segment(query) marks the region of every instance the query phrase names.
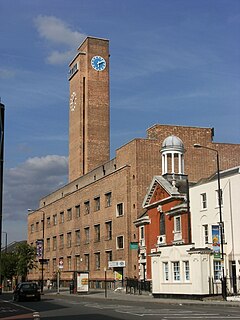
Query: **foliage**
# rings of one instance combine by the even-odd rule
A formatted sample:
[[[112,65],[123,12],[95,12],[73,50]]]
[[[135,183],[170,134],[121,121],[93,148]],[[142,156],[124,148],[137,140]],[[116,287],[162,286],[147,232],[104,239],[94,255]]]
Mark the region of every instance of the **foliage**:
[[[1,257],[1,273],[5,278],[10,279],[14,276],[19,277],[17,276],[21,276],[23,280],[26,278],[28,271],[34,268],[35,267],[36,249],[28,244],[26,243],[19,243],[13,251],[8,253],[4,252],[2,252]]]

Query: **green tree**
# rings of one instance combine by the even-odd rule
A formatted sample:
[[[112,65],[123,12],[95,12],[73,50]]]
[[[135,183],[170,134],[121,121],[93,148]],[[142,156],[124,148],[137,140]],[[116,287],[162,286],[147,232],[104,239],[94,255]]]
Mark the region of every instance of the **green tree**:
[[[2,252],[1,255],[1,273],[4,278],[8,279],[12,279],[17,273],[17,257],[15,253],[14,252],[10,252],[8,253]]]
[[[27,275],[28,271],[34,268],[35,266],[36,250],[37,249],[33,247],[26,243],[19,243],[14,251],[15,254],[17,258],[17,271],[16,269],[17,274],[15,275],[23,277],[22,278],[22,280],[25,280]]]

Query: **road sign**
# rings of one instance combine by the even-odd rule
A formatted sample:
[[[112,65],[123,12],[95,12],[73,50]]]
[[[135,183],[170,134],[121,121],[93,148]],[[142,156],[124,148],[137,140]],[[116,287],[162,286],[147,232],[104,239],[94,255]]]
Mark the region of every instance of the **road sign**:
[[[59,260],[59,269],[63,269],[63,259],[61,257]]]

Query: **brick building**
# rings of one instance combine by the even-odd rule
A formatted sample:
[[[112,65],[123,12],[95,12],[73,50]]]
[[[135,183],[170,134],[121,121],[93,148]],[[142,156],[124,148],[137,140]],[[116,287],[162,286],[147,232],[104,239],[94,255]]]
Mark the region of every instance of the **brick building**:
[[[64,262],[61,274],[61,279],[68,281],[72,279],[73,271],[88,270],[90,279],[101,282],[104,278],[104,269],[107,268],[107,276],[109,280],[138,276],[138,251],[136,247],[138,240],[138,231],[133,222],[142,214],[142,202],[153,176],[161,174],[162,165],[160,151],[164,139],[170,135],[175,135],[182,139],[185,147],[185,165],[190,180],[195,181],[215,171],[214,154],[205,150],[197,150],[193,148],[193,143],[199,143],[219,150],[221,170],[240,164],[240,145],[213,143],[213,129],[195,127],[163,125],[156,124],[147,130],[147,137],[135,139],[117,149],[115,158],[109,160],[109,40],[87,37],[80,47],[77,54],[70,64],[70,74],[69,78],[70,92],[69,129],[69,183],[63,187],[48,195],[40,200],[39,209],[28,214],[28,243],[35,245],[37,239],[44,239],[44,258],[49,260],[44,267],[44,279],[53,279],[58,269],[59,259]],[[29,274],[29,279],[38,280],[41,276],[40,270],[36,269]]]

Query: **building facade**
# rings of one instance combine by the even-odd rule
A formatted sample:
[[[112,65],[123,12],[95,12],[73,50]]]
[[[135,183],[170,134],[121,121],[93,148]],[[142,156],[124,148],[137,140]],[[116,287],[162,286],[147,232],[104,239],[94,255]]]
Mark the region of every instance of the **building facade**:
[[[213,143],[213,128],[188,127],[165,125],[155,125],[147,130],[147,137],[135,139],[117,149],[115,158],[109,159],[109,40],[88,37],[79,48],[77,54],[70,64],[69,137],[69,183],[52,193],[41,199],[37,210],[28,214],[28,243],[35,245],[38,239],[42,239],[44,244],[44,257],[48,263],[44,265],[44,279],[54,279],[61,263],[61,280],[71,281],[74,271],[88,270],[90,281],[101,282],[104,278],[106,268],[109,281],[121,280],[125,277],[131,277],[138,276],[138,251],[136,247],[138,240],[138,231],[133,222],[143,213],[142,204],[147,188],[155,175],[160,175],[162,164],[160,149],[164,139],[168,136],[174,134],[181,138],[185,147],[185,167],[192,181],[196,181],[203,176],[208,176],[214,170],[213,154],[192,148],[195,143],[199,143],[217,148],[221,156],[221,168],[225,169],[240,163],[240,145],[233,145]],[[41,264],[38,269],[34,270],[29,274],[29,279],[38,281],[41,276]]]

